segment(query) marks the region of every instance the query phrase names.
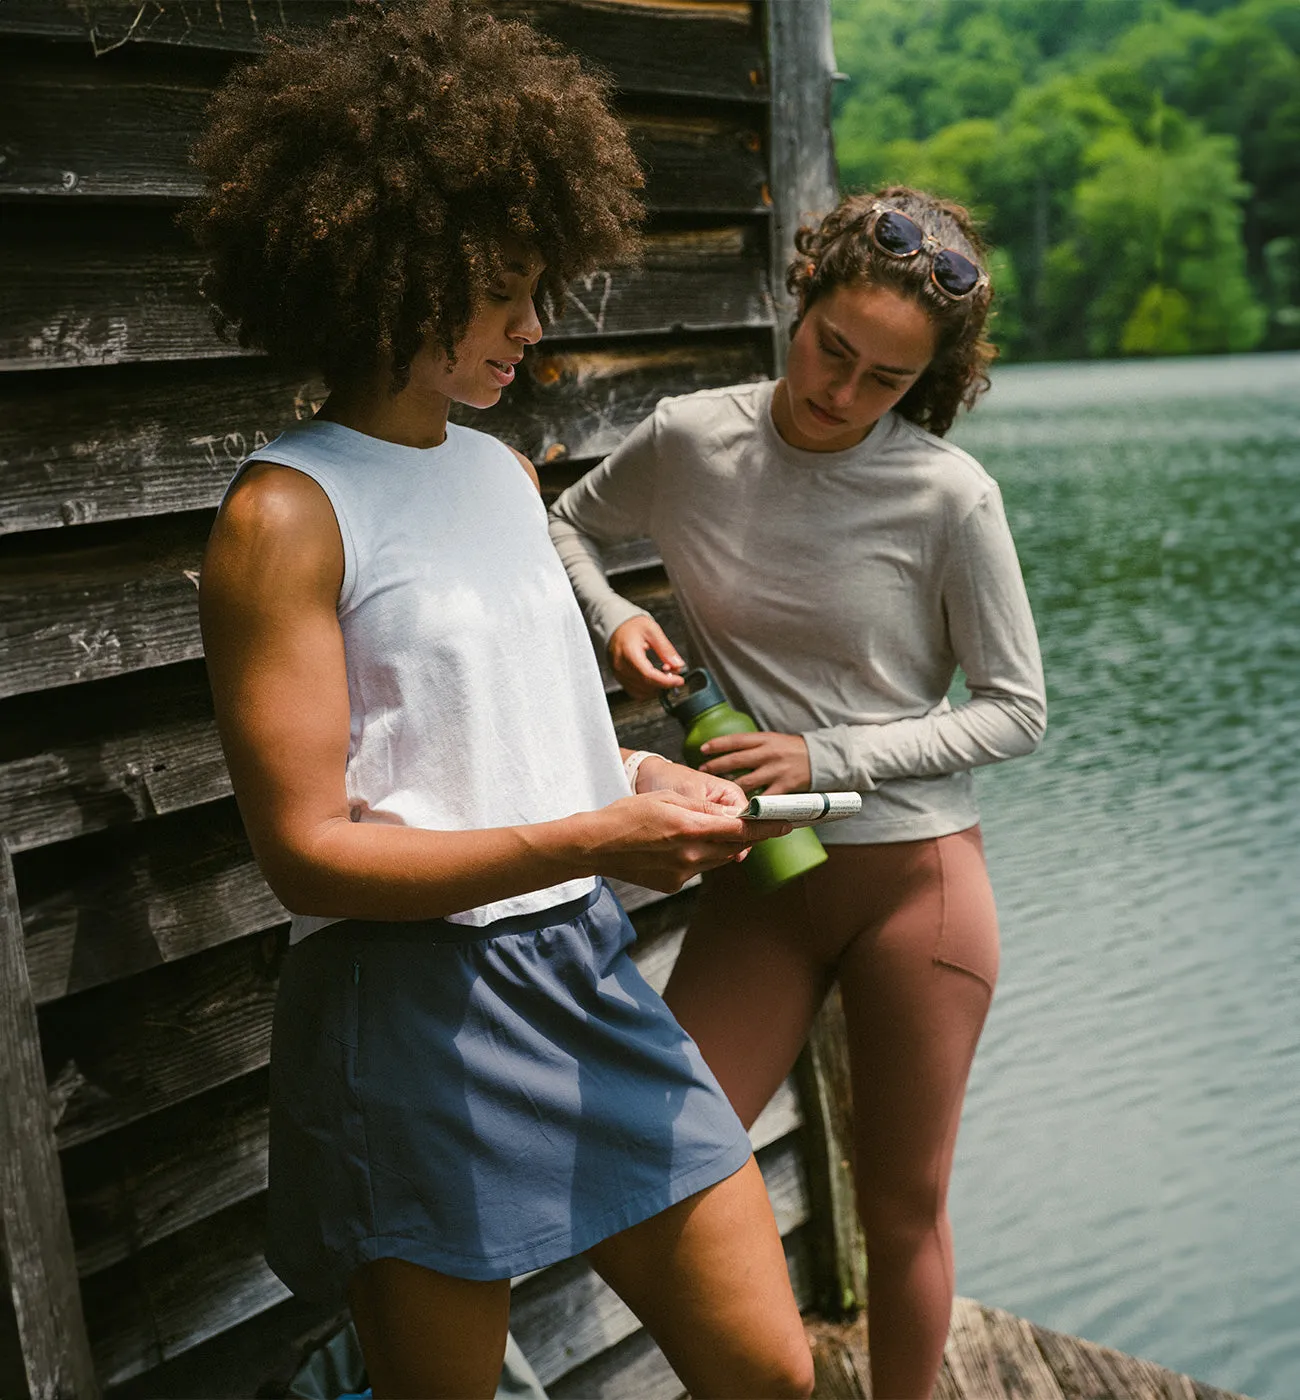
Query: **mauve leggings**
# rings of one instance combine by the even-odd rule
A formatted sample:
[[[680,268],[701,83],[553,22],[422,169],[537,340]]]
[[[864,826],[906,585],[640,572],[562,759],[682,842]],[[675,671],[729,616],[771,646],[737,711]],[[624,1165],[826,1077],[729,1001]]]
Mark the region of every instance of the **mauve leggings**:
[[[728,866],[710,875],[664,997],[697,1044],[748,1127],[793,1066],[817,1009],[833,982],[839,981],[848,1030],[854,1104],[854,1168],[869,1265],[868,1314],[873,1391],[877,1400],[929,1398],[942,1359],[954,1286],[952,1242],[946,1203],[957,1129],[968,1074],[999,969],[997,920],[978,827],[936,839],[871,845],[829,846],[829,862],[770,896],[750,891],[742,867]]]

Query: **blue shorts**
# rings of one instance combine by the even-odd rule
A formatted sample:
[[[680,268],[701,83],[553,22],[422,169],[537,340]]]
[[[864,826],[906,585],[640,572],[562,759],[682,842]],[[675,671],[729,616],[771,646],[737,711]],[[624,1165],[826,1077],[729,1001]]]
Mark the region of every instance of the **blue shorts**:
[[[627,957],[635,934],[613,893],[601,881],[591,895],[530,917],[474,928],[438,920],[415,923],[345,921],[315,932],[288,950],[279,985],[271,1053],[268,1263],[294,1294],[339,1302],[360,1263],[393,1256],[460,1278],[508,1278],[567,1258],[736,1172],[750,1157],[749,1139],[695,1045]]]

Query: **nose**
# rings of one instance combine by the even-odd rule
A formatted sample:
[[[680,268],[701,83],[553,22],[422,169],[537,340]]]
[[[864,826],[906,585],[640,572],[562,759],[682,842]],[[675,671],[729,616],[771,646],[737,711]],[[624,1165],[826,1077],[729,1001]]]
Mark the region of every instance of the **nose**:
[[[534,301],[530,298],[527,303],[527,309],[511,329],[510,333],[512,337],[528,345],[536,344],[542,337],[543,330]]]
[[[852,374],[847,374],[831,382],[829,398],[834,407],[847,407],[852,404],[855,393],[854,378]]]

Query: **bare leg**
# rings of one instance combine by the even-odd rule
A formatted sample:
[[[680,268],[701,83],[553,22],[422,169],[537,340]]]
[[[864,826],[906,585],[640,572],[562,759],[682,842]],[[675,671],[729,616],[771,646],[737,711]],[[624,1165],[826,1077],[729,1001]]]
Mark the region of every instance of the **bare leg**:
[[[399,1259],[385,1258],[360,1266],[349,1286],[349,1302],[376,1400],[468,1400],[495,1395],[506,1345],[510,1295],[510,1279],[481,1282],[450,1277]]]
[[[783,1250],[758,1166],[752,1157],[737,1173],[646,1221],[603,1241],[587,1253],[593,1266],[644,1323],[695,1400],[719,1397],[760,1400],[810,1396],[813,1383],[812,1361],[790,1284]]]

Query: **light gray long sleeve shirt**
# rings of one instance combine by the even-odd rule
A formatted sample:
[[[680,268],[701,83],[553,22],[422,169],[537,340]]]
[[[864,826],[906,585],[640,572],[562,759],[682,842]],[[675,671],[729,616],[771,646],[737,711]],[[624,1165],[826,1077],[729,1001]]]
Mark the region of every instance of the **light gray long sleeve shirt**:
[[[562,494],[551,510],[551,533],[592,631],[603,648],[618,625],[644,611],[617,594],[605,580],[600,545],[648,535],[657,543],[682,609],[697,660],[711,670],[733,703],[753,716],[761,729],[803,735],[808,745],[814,789],[855,789],[865,794],[862,813],[821,830],[827,843],[872,843],[928,838],[966,829],[978,820],[970,769],[1030,752],[1045,729],[1045,690],[1035,628],[997,484],[968,453],[888,412],[862,443],[839,453],[806,452],[784,443],[771,420],[773,384],[767,381],[665,399],[600,466]],[[971,697],[954,708],[946,695],[959,666]]]

